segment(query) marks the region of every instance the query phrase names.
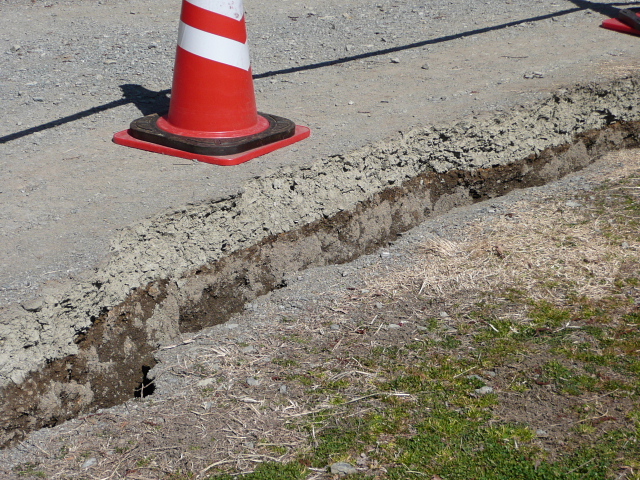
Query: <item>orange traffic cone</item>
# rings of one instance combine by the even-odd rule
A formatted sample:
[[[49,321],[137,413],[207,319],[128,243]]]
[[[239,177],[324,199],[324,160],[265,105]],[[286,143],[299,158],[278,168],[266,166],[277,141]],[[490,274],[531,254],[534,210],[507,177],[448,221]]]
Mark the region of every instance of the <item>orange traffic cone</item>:
[[[242,0],[183,0],[169,112],[164,117],[157,114],[145,116],[132,122],[129,129],[115,134],[113,139],[115,143],[154,152],[221,165],[235,165],[299,141],[310,136],[310,130],[282,117],[257,112]]]

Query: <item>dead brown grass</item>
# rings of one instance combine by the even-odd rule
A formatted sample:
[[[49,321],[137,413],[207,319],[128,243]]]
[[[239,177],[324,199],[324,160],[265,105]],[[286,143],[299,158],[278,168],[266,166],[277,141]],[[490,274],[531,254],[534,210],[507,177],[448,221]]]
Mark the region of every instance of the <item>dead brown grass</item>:
[[[375,274],[369,278],[369,288],[389,293],[410,290],[426,296],[451,297],[464,301],[460,296],[466,292],[478,290],[490,291],[506,285],[531,292],[534,299],[559,299],[560,292],[554,291],[553,283],[573,284],[572,294],[597,299],[609,293],[619,271],[627,262],[637,260],[640,253],[640,243],[628,243],[622,248],[620,242],[603,235],[603,230],[609,227],[609,216],[571,194],[560,196],[543,196],[533,202],[529,200],[514,202],[507,213],[479,219],[465,228],[465,240],[452,240],[433,236],[425,240],[412,257],[415,262],[413,266],[381,277]],[[640,159],[628,152],[620,152],[611,161],[619,166],[607,174],[606,181],[612,183],[638,174]],[[616,190],[624,189],[627,194],[640,197],[637,177],[635,183],[614,188],[610,195],[616,195]],[[628,226],[621,217],[615,228],[621,234],[636,230],[636,225]],[[594,195],[582,193],[584,200]]]

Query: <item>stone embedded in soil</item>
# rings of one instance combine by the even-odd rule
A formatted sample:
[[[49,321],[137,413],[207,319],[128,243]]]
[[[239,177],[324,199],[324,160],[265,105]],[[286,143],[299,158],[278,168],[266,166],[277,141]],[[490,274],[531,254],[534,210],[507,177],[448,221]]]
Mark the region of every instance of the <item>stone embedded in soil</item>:
[[[88,469],[98,463],[97,459],[95,457],[91,457],[84,462],[81,467],[83,469]]]
[[[198,381],[197,386],[200,387],[204,388],[216,383],[216,379],[214,378],[205,378],[205,379]]]
[[[344,462],[338,462],[330,465],[330,470],[332,474],[347,475],[353,474],[357,473],[357,469],[352,465],[348,463]]]
[[[42,298],[34,298],[25,301],[21,303],[21,305],[26,311],[31,312],[37,312],[41,311],[44,305],[44,302]]]
[[[247,384],[250,386],[259,386],[261,382],[257,379],[253,377],[248,377],[247,380]]]
[[[486,395],[492,393],[493,393],[494,389],[493,388],[488,386],[485,386],[475,390],[475,393],[479,395]]]
[[[531,72],[523,75],[524,78],[527,79],[544,78],[544,74],[541,72]]]

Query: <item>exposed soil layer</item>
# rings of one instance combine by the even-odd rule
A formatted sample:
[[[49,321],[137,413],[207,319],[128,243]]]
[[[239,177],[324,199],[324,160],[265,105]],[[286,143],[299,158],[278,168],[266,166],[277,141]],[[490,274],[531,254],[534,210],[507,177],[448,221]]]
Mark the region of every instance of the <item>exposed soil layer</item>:
[[[541,185],[584,167],[608,151],[639,146],[640,122],[612,122],[605,128],[577,134],[570,143],[546,149],[515,162],[477,170],[455,169],[442,173],[424,172],[396,186],[391,186],[358,203],[354,207],[312,222],[297,229],[266,237],[254,245],[234,252],[217,261],[204,264],[178,279],[156,279],[137,289],[116,307],[104,309],[92,319],[91,327],[82,330],[74,337],[78,353],[51,360],[45,367],[3,390],[0,411],[0,444],[6,446],[21,439],[30,430],[54,425],[82,413],[118,404],[134,396],[143,396],[153,389],[145,375],[155,363],[153,352],[166,340],[187,332],[222,323],[253,299],[286,284],[286,275],[307,268],[347,262],[374,251],[431,216],[441,214],[455,207],[502,195],[514,189]]]
[[[359,206],[425,174],[470,171],[480,172],[540,154],[547,149],[572,144],[578,136],[622,122],[640,121],[640,90],[634,76],[603,84],[591,84],[560,90],[540,103],[522,106],[506,112],[487,112],[454,124],[415,128],[389,139],[343,154],[326,157],[312,163],[280,168],[247,181],[237,193],[214,197],[160,213],[122,230],[112,240],[110,250],[101,264],[74,277],[48,283],[33,297],[0,307],[0,387],[19,385],[31,374],[58,360],[80,354],[78,338],[86,334],[100,318],[152,283],[165,280],[180,292],[178,303],[163,302],[149,319],[150,325],[172,324],[173,328],[152,328],[154,343],[173,342],[178,333],[179,305],[197,302],[206,286],[198,285],[192,290],[188,278],[235,252],[244,251],[269,239],[336,216],[358,211]],[[437,212],[478,193],[459,191],[453,197],[439,200],[428,208]],[[380,240],[390,233],[386,220],[375,224],[372,230],[347,234]],[[540,176],[554,179],[560,167],[552,163],[541,168]],[[585,154],[579,144],[566,153],[567,160]],[[612,138],[603,149],[613,147],[622,140]],[[297,259],[290,267],[292,271],[305,266]],[[260,287],[253,285],[245,288],[261,291]],[[400,223],[411,223],[401,217]]]

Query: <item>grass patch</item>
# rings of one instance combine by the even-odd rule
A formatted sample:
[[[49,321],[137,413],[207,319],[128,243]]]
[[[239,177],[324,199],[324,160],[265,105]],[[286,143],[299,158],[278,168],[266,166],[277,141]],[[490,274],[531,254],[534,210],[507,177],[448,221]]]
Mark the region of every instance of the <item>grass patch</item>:
[[[306,469],[298,463],[294,462],[285,465],[274,462],[266,462],[258,465],[255,471],[245,474],[233,475],[227,474],[212,475],[204,478],[208,480],[233,480],[237,479],[250,480],[301,480],[305,478]]]
[[[308,467],[317,472],[338,461],[357,465],[358,471],[345,478],[370,479],[575,479],[639,478],[636,472],[640,455],[640,330],[638,258],[621,251],[621,246],[639,238],[633,227],[640,216],[636,192],[613,196],[622,184],[613,184],[589,197],[579,198],[585,209],[570,216],[541,204],[537,215],[549,222],[527,232],[531,250],[539,249],[544,258],[535,265],[523,247],[518,259],[517,229],[496,240],[504,246],[463,251],[450,242],[424,247],[434,262],[449,262],[440,271],[438,264],[420,282],[420,292],[413,297],[395,284],[379,289],[393,292],[383,301],[411,303],[418,314],[420,339],[376,341],[369,348],[351,352],[358,367],[376,371],[375,380],[319,380],[313,391],[325,400],[321,409],[292,422],[292,427],[306,430],[313,442],[298,454],[297,460],[278,468]],[[439,321],[438,305],[450,302],[457,313]],[[464,280],[471,272],[491,279],[492,284]],[[547,420],[536,417],[537,407],[556,416]],[[623,184],[637,188],[637,177]],[[305,378],[295,377],[304,387],[310,384]],[[460,302],[460,294],[470,298],[471,302]],[[531,410],[517,416],[517,408]]]

